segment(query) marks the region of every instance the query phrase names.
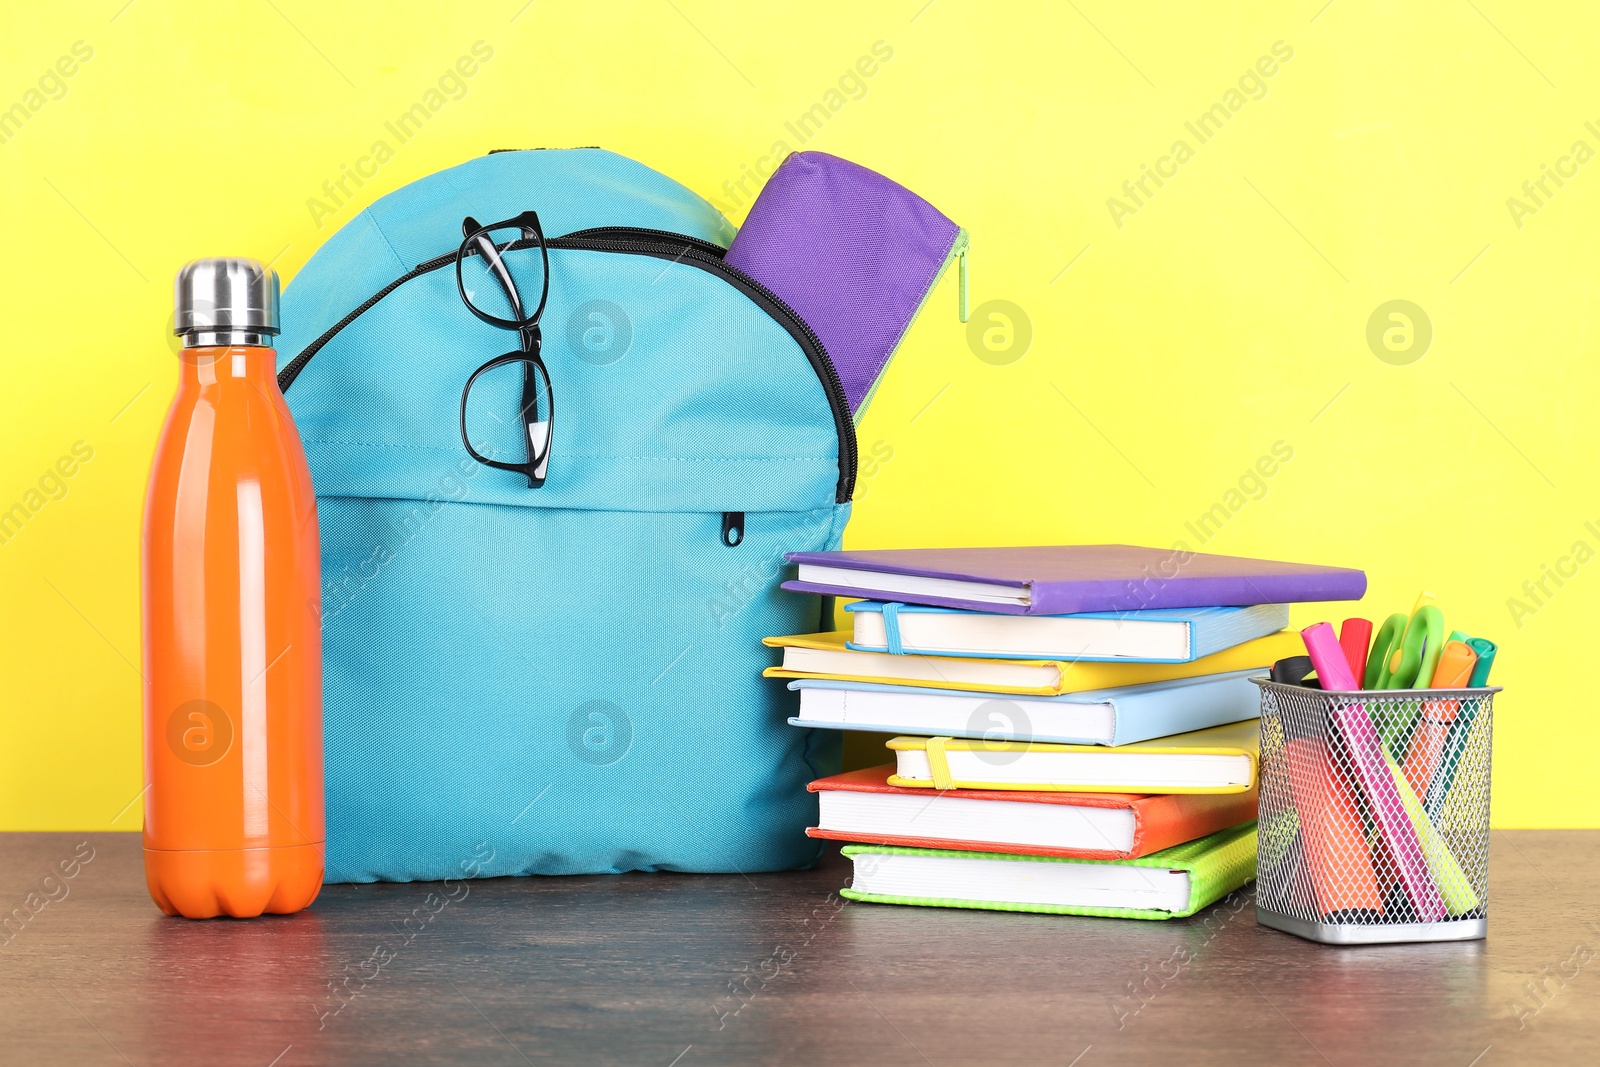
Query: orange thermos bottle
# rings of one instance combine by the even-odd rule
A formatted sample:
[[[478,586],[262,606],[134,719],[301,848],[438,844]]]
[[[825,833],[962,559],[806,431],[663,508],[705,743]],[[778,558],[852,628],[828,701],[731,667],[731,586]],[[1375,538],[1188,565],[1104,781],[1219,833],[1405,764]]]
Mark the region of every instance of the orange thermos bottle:
[[[144,852],[148,891],[162,911],[191,918],[292,913],[312,903],[324,874],[324,810],[318,525],[307,459],[276,379],[272,336],[279,332],[278,276],[252,259],[216,258],[191,262],[177,275],[175,329],[183,344],[178,388],[157,446],[146,495],[143,535],[143,616],[145,800]]]

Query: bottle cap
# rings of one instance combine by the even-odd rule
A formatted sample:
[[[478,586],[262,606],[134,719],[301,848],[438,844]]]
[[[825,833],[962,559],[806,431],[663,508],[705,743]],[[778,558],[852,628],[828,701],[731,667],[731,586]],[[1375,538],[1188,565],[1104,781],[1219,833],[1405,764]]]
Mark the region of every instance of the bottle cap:
[[[279,306],[279,280],[277,274],[254,259],[239,257],[217,257],[194,260],[184,266],[176,276],[174,333],[182,337],[185,347],[228,345],[254,345],[270,347],[270,336],[280,333]]]

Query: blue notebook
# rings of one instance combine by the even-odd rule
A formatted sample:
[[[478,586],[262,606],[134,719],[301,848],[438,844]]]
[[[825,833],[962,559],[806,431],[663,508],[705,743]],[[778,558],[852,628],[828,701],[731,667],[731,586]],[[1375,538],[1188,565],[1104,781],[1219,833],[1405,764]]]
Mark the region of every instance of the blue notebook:
[[[1263,670],[1250,670],[1052,696],[997,696],[984,693],[822,679],[793,680],[788,687],[801,693],[800,714],[788,720],[793,725],[898,734],[1074,744],[1122,745],[1259,717],[1259,690],[1247,679],[1266,676]],[[1007,753],[994,753],[995,759],[1007,758]]]
[[[1188,662],[1281,630],[1288,624],[1288,605],[1281,604],[1240,607],[1207,607],[1054,615],[1018,615],[863,600],[846,606],[854,621],[851,650],[960,657],[1177,663]]]

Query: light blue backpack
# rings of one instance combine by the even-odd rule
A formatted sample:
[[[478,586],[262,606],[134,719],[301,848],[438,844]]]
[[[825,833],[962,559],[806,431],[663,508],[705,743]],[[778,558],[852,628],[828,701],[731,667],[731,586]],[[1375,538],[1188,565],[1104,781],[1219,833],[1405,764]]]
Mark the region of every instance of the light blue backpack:
[[[849,513],[857,453],[851,414],[833,366],[812,332],[779,299],[720,260],[733,230],[709,203],[657,172],[606,151],[585,150],[497,152],[416,182],[382,198],[336,233],[301,270],[284,295],[280,379],[309,456],[321,522],[328,882],[656,870],[746,872],[803,867],[818,853],[803,831],[816,817],[806,782],[839,769],[838,733],[787,726],[789,692],[760,672],[773,661],[760,638],[823,628],[820,600],[779,590],[784,552],[836,548]],[[527,319],[545,280],[549,286],[536,340],[479,318]]]

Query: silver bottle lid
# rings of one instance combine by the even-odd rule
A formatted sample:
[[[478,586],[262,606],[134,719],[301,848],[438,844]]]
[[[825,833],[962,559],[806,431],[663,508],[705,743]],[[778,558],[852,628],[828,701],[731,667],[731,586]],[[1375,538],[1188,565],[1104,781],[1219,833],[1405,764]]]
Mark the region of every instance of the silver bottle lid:
[[[228,345],[271,346],[270,336],[280,333],[279,304],[279,280],[277,274],[254,259],[238,257],[215,257],[191,261],[179,271],[175,284],[174,333],[181,337],[185,347]]]

